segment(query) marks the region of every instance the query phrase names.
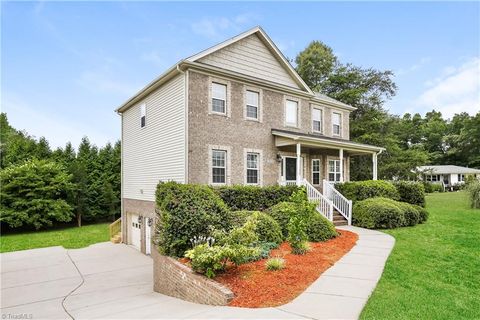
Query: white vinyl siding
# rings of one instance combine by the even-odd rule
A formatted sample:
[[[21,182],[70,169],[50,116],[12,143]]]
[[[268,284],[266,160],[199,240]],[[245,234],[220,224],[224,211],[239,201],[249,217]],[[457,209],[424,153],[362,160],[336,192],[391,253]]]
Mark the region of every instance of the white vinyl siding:
[[[290,126],[297,127],[298,125],[298,101],[286,100],[285,105],[285,124],[286,126]]]
[[[198,60],[198,62],[206,64],[247,75],[252,77],[274,82],[294,88],[300,88],[293,78],[258,37],[257,35],[253,34],[224,48],[210,54]]]
[[[159,181],[173,180],[181,183],[185,183],[185,160],[186,156],[185,139],[185,127],[186,123],[185,112],[185,75],[178,75],[145,98],[142,102],[132,107],[123,113],[122,118],[123,126],[122,130],[123,184],[122,182],[123,197],[126,198],[151,201],[155,201],[155,189]],[[141,112],[141,106],[144,102],[148,112],[148,125],[141,129],[138,116]]]

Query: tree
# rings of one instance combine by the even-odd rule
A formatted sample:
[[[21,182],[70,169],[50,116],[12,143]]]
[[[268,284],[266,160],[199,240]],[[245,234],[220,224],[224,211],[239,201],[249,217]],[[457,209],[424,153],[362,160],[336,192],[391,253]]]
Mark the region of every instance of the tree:
[[[77,226],[81,228],[82,222],[82,217],[89,215],[89,208],[87,203],[88,187],[88,179],[84,163],[80,161],[74,160],[69,164],[69,171],[72,175],[72,181],[74,185],[69,194],[68,201],[73,207],[77,222]]]
[[[2,225],[7,225],[11,228],[15,228],[23,226],[34,227],[37,229],[48,226],[52,226],[54,222],[69,222],[72,218],[72,208],[67,202],[67,194],[72,188],[71,177],[62,166],[51,161],[32,159],[22,164],[9,166],[8,168],[1,170],[0,175],[2,183],[2,187],[0,191],[0,221]]]

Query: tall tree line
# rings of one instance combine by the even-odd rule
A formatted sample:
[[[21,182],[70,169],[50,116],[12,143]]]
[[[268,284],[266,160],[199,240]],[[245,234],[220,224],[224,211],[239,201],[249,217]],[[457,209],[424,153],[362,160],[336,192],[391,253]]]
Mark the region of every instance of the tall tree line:
[[[28,176],[30,181],[49,177],[57,177],[57,182],[62,180],[62,189],[61,196],[70,208],[62,207],[63,214],[58,211],[58,218],[52,222],[65,222],[74,219],[79,227],[83,222],[114,221],[120,214],[120,183],[121,145],[119,140],[113,146],[109,143],[100,148],[90,143],[87,137],[83,137],[77,152],[69,141],[64,148],[51,149],[46,139],[42,137],[37,140],[23,131],[16,130],[9,124],[6,113],[0,113],[0,170],[5,188],[2,188],[2,215],[0,219],[3,228],[6,223],[10,227],[19,227],[12,223],[8,223],[4,218],[8,214],[11,215],[20,210],[11,207],[26,200],[8,193],[8,186],[12,190],[19,190],[27,188],[21,185],[20,175]],[[37,228],[53,224],[36,222],[37,224],[26,222],[22,225],[26,227],[33,226]],[[25,203],[25,207],[32,207],[33,203]],[[28,215],[42,215],[38,211]],[[53,213],[55,206],[52,205],[49,210]],[[18,216],[16,220],[22,220]]]
[[[330,47],[319,41],[313,41],[295,57],[296,70],[307,84],[314,90],[358,108],[351,113],[350,130],[350,138],[354,141],[385,147],[386,151],[379,156],[379,178],[388,179],[407,179],[416,177],[415,168],[427,164],[449,164],[480,168],[480,111],[472,117],[466,113],[457,114],[451,119],[444,119],[441,113],[433,110],[422,117],[419,113],[400,116],[391,114],[384,108],[385,102],[393,97],[397,91],[393,72],[359,67],[349,63],[341,62]],[[370,156],[354,156],[351,161],[351,180],[363,180],[372,178],[372,161]]]

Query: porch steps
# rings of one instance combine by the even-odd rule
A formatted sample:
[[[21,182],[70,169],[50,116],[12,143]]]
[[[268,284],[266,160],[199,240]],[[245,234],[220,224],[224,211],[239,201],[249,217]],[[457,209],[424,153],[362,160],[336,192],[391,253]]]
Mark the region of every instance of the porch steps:
[[[333,214],[333,224],[336,226],[341,226],[348,225],[348,223],[347,219],[344,218],[338,211],[334,209]]]
[[[117,244],[120,243],[121,243],[122,235],[121,237],[121,233],[122,232],[118,233],[112,237],[111,237],[110,241]]]

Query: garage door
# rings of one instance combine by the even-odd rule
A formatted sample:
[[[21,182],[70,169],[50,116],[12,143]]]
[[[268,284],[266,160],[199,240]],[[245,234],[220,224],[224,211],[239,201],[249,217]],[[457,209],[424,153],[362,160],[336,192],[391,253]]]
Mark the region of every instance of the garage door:
[[[141,250],[141,225],[139,222],[139,216],[132,213],[131,218],[131,224],[130,229],[131,239],[131,243],[136,249]]]

